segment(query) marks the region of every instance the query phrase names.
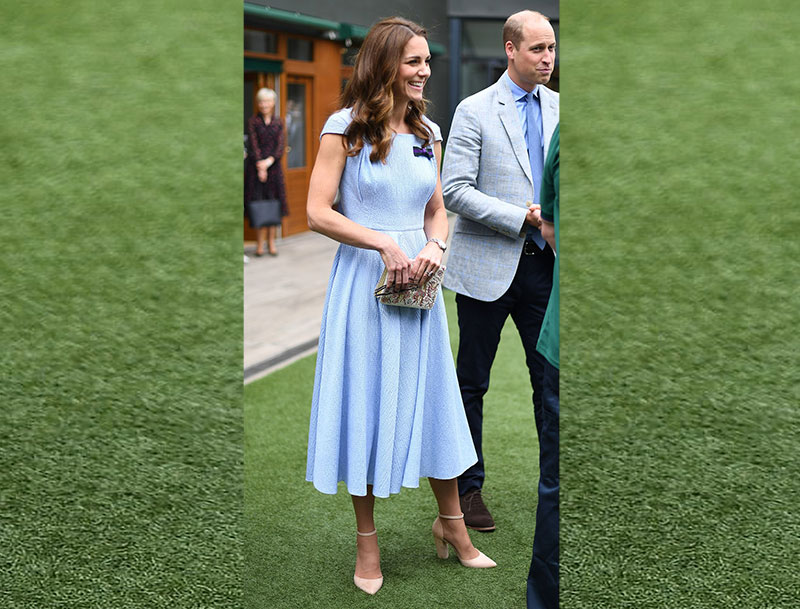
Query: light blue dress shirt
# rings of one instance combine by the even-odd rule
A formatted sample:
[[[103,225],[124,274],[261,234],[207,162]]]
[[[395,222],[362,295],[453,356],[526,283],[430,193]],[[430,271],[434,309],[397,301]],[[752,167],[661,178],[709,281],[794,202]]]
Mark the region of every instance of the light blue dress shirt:
[[[507,78],[510,88],[520,120],[522,126],[523,134],[526,134],[528,129],[527,120],[527,104],[526,97],[529,93],[517,85],[506,73],[505,77]],[[543,130],[541,110],[539,99],[539,89],[541,85],[538,85],[532,90],[533,96],[536,101],[533,106],[533,110],[535,118],[538,122],[538,133],[543,134]],[[539,144],[544,147],[543,135]]]
[[[522,132],[529,149],[529,157],[531,164],[531,171],[534,178],[534,203],[538,203],[541,186],[541,178],[543,170],[544,147],[542,117],[539,96],[539,84],[533,89],[529,114],[528,92],[517,85],[506,73],[504,76],[508,82],[522,126]],[[541,250],[545,245],[545,241],[537,228],[529,227],[527,233],[529,238],[535,241]],[[531,139],[537,142],[539,149],[532,154],[530,150]],[[529,131],[528,118],[530,114],[535,122],[534,131]]]

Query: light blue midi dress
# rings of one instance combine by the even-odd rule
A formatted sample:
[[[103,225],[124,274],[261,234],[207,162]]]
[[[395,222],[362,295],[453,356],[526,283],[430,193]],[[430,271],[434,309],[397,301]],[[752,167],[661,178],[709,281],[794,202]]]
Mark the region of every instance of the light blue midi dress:
[[[341,244],[333,260],[321,326],[310,421],[306,479],[322,492],[335,495],[339,481],[344,481],[350,495],[364,496],[370,484],[376,497],[387,497],[405,487],[418,488],[420,476],[447,479],[457,477],[477,460],[463,407],[451,352],[444,304],[440,293],[433,308],[427,311],[379,304],[372,293],[385,267],[379,252]],[[340,184],[340,212],[360,225],[389,234],[412,259],[428,242],[423,227],[424,209],[437,184],[436,160],[413,149],[434,149],[413,134],[395,134],[386,163],[369,161],[370,145],[366,143],[358,156],[347,158]],[[351,112],[348,108],[331,115],[321,133],[343,134],[350,122]],[[439,126],[425,118],[437,141],[442,140]]]

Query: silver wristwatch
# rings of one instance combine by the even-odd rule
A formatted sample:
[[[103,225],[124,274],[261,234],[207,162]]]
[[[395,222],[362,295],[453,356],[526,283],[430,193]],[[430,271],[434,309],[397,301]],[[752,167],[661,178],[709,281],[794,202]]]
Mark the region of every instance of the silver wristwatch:
[[[443,252],[447,250],[447,244],[443,241],[441,239],[435,238],[430,238],[427,242],[432,242],[436,244]]]

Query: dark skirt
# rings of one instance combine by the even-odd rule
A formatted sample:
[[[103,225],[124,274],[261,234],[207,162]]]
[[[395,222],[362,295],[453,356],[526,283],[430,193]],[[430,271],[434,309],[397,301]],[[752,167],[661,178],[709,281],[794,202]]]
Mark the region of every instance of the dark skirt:
[[[258,179],[258,175],[255,162],[248,159],[245,171],[245,178],[244,199],[245,203],[250,201],[266,199],[278,199],[281,203],[282,216],[288,215],[288,208],[286,200],[286,195],[285,184],[282,167],[279,161],[274,164],[268,169],[267,181],[262,183]]]
[[[260,116],[253,116],[248,121],[247,127],[250,139],[248,143],[248,155],[245,161],[244,196],[245,204],[250,201],[266,199],[275,199],[280,200],[282,215],[288,215],[288,208],[284,175],[281,161],[285,148],[283,122],[277,118],[266,124]],[[268,169],[266,182],[259,182],[256,164],[258,158],[275,157],[275,163]]]

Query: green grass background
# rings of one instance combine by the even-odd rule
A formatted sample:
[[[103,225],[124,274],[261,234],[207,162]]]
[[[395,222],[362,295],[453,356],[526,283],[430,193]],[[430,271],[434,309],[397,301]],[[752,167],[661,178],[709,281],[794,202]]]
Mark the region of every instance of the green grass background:
[[[498,569],[464,569],[452,554],[447,562],[436,557],[430,528],[437,513],[436,502],[425,478],[418,489],[406,489],[388,499],[377,499],[375,509],[385,584],[376,597],[369,597],[352,584],[355,555],[355,521],[349,494],[342,483],[336,495],[324,495],[304,480],[309,417],[316,357],[311,356],[245,387],[245,606],[249,609],[319,607],[361,607],[376,606],[413,608],[436,607],[522,607],[525,602],[525,581],[530,563],[538,476],[536,435],[525,355],[515,327],[510,321],[505,328],[485,405],[484,435],[487,481],[484,491],[499,527],[495,533],[472,533],[474,545],[499,563]],[[453,348],[458,348],[454,293],[445,291]]]
[[[246,592],[250,607],[333,607],[329,594],[350,603],[409,607],[406,594],[430,606],[465,606],[464,593],[484,595],[483,607],[521,606],[533,517],[513,470],[533,472],[532,448],[515,440],[531,431],[525,383],[497,368],[492,389],[497,393],[495,453],[510,466],[493,472],[492,505],[510,519],[505,532],[476,538],[503,568],[480,573],[436,561],[428,532],[434,506],[424,487],[379,503],[387,587],[371,600],[352,587],[352,519],[347,496],[322,497],[303,481],[305,438],[283,430],[290,420],[302,428],[308,407],[310,359],[247,388],[247,400],[267,407],[260,438],[247,437],[248,453],[282,455],[287,472],[247,459],[246,560],[242,556],[241,227],[240,213],[241,3],[228,1],[104,4],[81,0],[67,4],[3,4],[0,50],[5,89],[0,107],[0,495],[0,605],[7,607],[239,607]],[[798,476],[798,266],[797,145],[796,8],[790,1],[681,3],[583,0],[561,6],[562,176],[562,481],[562,603],[565,608],[797,607]],[[511,363],[516,337],[504,341]],[[281,394],[260,389],[279,383]]]
[[[241,3],[209,1],[102,3],[81,0],[67,3],[2,4],[0,51],[4,84],[0,126],[0,394],[0,607],[27,609],[114,607],[237,607],[241,605],[242,426],[241,421],[241,49]]]
[[[562,294],[562,599],[564,607],[709,608],[797,608],[800,573],[800,478],[797,474],[800,415],[800,341],[797,330],[800,307],[800,208],[797,204],[800,81],[797,77],[796,37],[800,16],[792,2],[670,2],[562,2]]]

